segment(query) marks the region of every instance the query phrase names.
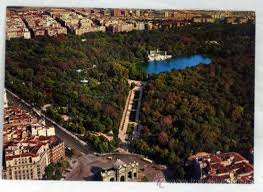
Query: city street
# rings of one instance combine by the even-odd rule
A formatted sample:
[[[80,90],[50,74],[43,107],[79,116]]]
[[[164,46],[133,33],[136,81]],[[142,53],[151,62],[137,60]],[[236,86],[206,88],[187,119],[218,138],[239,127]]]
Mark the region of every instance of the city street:
[[[140,167],[139,174],[139,180],[143,178],[145,175],[151,181],[153,181],[157,174],[158,175],[164,175],[162,166],[161,166],[157,164],[148,162],[144,160],[142,155],[134,154],[108,153],[110,154],[102,154],[98,155],[90,154],[82,156],[75,160],[74,161],[76,162],[71,165],[72,167],[65,175],[65,180],[82,181],[82,180],[91,181],[98,180],[98,175],[103,169],[107,169],[111,168],[114,162],[118,159],[120,159],[127,164],[134,161],[138,162]]]
[[[48,117],[46,116],[38,110],[34,108],[27,102],[22,99],[17,95],[9,90],[6,89],[7,93],[13,98],[14,102],[19,102],[19,105],[23,104],[22,108],[23,107],[34,112],[38,115],[39,118],[43,118],[43,116],[46,120],[46,122],[55,127],[56,135],[63,139],[64,142],[66,146],[71,148],[77,150],[77,151],[85,154],[92,153],[92,151],[90,151],[88,146],[84,141],[80,140],[77,136],[70,132]]]

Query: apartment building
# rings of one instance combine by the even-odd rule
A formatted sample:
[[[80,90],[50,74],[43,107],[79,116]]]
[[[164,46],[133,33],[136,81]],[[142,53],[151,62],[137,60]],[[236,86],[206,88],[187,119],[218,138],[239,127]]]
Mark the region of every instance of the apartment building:
[[[3,179],[19,179],[17,180],[31,179],[35,180],[42,179],[45,173],[45,168],[51,163],[55,163],[59,161],[65,157],[65,148],[63,140],[55,135],[55,131],[54,127],[47,127],[44,119],[39,119],[15,105],[5,107],[4,112],[4,143],[3,174]]]
[[[48,144],[28,143],[15,143],[12,145],[11,143],[7,148],[6,146],[5,150],[4,155],[5,153],[3,176],[4,179],[21,180],[31,179],[34,180],[38,180],[43,178],[45,171],[46,165],[47,167],[50,162],[48,156],[49,152],[48,154],[49,149]]]
[[[28,26],[32,31],[34,36],[44,36],[42,35],[54,36],[62,34],[67,34],[67,29],[64,27],[53,18],[51,16],[41,13],[31,13],[25,12],[22,17],[24,19]]]
[[[27,39],[31,38],[31,35],[29,29],[28,29],[20,16],[13,12],[7,12],[6,23],[6,39],[9,40],[13,38],[22,38]]]
[[[201,175],[200,180],[210,183],[249,183],[253,182],[253,165],[249,163],[250,162],[238,153],[234,152],[223,153],[219,152],[215,154],[211,154],[202,152],[203,153],[198,153],[194,155],[189,158],[193,163],[197,164],[200,168]]]

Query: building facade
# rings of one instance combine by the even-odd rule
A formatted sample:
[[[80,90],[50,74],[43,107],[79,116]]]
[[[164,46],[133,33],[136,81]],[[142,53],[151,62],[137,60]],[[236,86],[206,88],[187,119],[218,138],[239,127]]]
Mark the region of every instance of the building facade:
[[[124,162],[119,159],[118,158],[111,168],[105,170],[101,172],[100,176],[102,181],[123,181],[121,182],[128,181],[133,181],[137,180],[138,176],[139,165],[138,162],[130,162],[129,164],[125,164]]]
[[[4,151],[3,166],[3,179],[18,180],[38,180],[43,178],[45,173],[45,168],[51,163],[56,163],[65,157],[65,149],[63,140],[55,135],[55,131],[54,127],[46,127],[44,119],[39,119],[33,115],[14,105],[11,106],[7,106],[4,110],[4,131],[3,129],[4,142],[3,153]]]
[[[51,143],[50,141],[49,148],[50,148],[49,153],[50,162],[52,163],[56,163],[64,158],[65,158],[65,147],[64,143],[61,139],[57,137],[53,137],[53,139],[50,139]]]
[[[3,178],[5,179],[16,180],[38,180],[43,178],[45,171],[46,166],[50,163],[48,155],[49,151],[48,144],[43,144],[43,145],[31,147],[30,146],[26,147],[22,147],[14,151],[14,154],[10,154],[5,153],[5,167],[3,171]]]

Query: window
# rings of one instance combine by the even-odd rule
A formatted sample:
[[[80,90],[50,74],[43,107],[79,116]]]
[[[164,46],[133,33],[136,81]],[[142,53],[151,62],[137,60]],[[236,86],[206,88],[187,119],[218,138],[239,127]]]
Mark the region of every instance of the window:
[[[132,171],[128,172],[128,178],[132,179],[132,172],[130,172]]]
[[[121,176],[120,181],[125,181],[125,177],[123,176]]]

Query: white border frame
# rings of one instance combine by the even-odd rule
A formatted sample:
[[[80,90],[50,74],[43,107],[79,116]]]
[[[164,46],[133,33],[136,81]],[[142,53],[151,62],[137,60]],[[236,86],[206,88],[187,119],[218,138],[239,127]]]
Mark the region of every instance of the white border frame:
[[[0,7],[0,79],[0,90],[3,90],[4,86],[5,47],[5,24],[6,6],[34,6],[65,7],[86,7],[109,8],[139,8],[143,9],[147,8],[158,9],[186,9],[190,10],[194,9],[209,10],[237,10],[256,11],[256,48],[255,81],[255,127],[254,131],[255,157],[254,174],[255,184],[226,184],[171,184],[165,183],[158,185],[155,183],[114,183],[67,181],[14,181],[0,180],[0,187],[1,191],[19,192],[24,191],[30,192],[33,191],[47,191],[51,192],[56,191],[63,191],[68,192],[73,190],[80,191],[155,191],[173,191],[177,190],[190,191],[194,189],[196,191],[226,191],[258,191],[263,188],[263,101],[263,53],[263,4],[261,0],[248,0],[250,1],[236,0],[171,0],[87,0],[5,0],[1,0]],[[2,151],[2,147],[3,110],[0,110],[0,146]],[[0,109],[3,109],[3,100],[0,103]],[[0,91],[0,97],[3,97],[3,91]],[[2,159],[2,152],[0,154],[0,163]]]

